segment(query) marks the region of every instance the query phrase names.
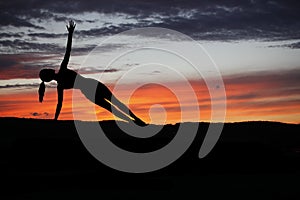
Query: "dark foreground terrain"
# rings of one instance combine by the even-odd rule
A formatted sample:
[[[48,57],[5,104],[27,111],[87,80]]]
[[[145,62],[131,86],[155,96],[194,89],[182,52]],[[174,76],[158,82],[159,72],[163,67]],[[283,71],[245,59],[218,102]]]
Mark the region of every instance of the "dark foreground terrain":
[[[59,121],[7,118],[0,118],[1,131],[0,138],[0,178],[1,182],[0,199],[154,199],[217,199],[300,199],[300,125],[285,124],[273,122],[250,122],[225,124],[221,137],[213,150],[205,158],[201,159],[197,157],[208,123],[199,123],[199,130],[195,140],[183,156],[167,167],[157,171],[143,174],[132,174],[117,171],[106,166],[95,159],[85,148],[78,136],[73,121]],[[146,152],[161,148],[171,140],[176,132],[178,125],[166,125],[156,136],[146,139],[139,139],[127,136],[118,129],[113,121],[100,122],[110,140],[124,149],[137,152]],[[87,123],[98,123],[96,122],[83,122]]]

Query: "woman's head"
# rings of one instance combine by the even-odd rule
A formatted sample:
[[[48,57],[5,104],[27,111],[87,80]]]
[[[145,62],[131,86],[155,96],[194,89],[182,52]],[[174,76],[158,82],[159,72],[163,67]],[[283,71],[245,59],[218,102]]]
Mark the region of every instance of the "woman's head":
[[[39,74],[40,79],[44,82],[49,82],[53,80],[54,80],[55,74],[55,70],[51,69],[42,69]]]
[[[55,70],[51,69],[42,69],[39,74],[39,76],[42,81],[42,83],[41,83],[38,91],[39,95],[39,101],[42,102],[43,100],[44,95],[45,91],[45,86],[44,82],[49,82],[53,80],[54,80],[55,74]]]

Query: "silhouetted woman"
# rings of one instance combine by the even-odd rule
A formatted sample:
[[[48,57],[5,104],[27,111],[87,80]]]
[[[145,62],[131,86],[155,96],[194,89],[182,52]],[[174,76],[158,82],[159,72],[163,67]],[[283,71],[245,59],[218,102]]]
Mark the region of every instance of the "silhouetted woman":
[[[69,61],[72,43],[72,36],[76,25],[72,20],[67,27],[68,33],[68,37],[66,50],[64,58],[62,62],[58,73],[55,73],[55,70],[51,69],[42,69],[39,74],[42,81],[39,88],[39,101],[42,102],[45,90],[45,86],[44,82],[49,82],[53,80],[57,81],[57,87],[58,101],[56,109],[55,118],[53,119],[57,120],[60,113],[62,107],[63,97],[63,93],[65,89],[80,89],[83,94],[91,101],[100,106],[111,112],[118,117],[122,119],[130,122],[132,117],[133,122],[139,125],[145,125],[145,123],[130,111],[128,107],[118,100],[104,84],[96,80],[84,77],[74,71],[67,68],[68,63]],[[129,116],[125,115],[129,113]]]

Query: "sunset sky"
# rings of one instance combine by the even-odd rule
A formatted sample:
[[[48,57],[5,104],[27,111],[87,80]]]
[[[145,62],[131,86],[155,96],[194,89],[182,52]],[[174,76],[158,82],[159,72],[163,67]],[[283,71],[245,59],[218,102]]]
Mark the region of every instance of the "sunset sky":
[[[221,74],[224,85],[216,85],[215,90],[222,89],[226,91],[226,122],[265,120],[292,123],[300,123],[300,3],[296,1],[261,1],[255,0],[231,1],[157,0],[152,1],[140,0],[98,0],[86,1],[82,0],[46,1],[39,0],[27,1],[11,1],[0,1],[0,116],[53,119],[57,102],[55,82],[48,83],[43,104],[38,102],[39,72],[44,67],[58,69],[64,56],[67,35],[66,24],[72,18],[77,24],[74,34],[72,51],[69,68],[76,70],[84,76],[100,80],[113,90],[118,82],[127,74],[120,88],[113,93],[122,101],[128,103],[133,112],[146,121],[159,124],[186,121],[211,121],[211,97],[205,79],[214,79],[213,64],[217,66]],[[65,94],[63,107],[59,119],[72,119],[75,111],[78,120],[95,120],[95,112],[98,120],[114,119],[112,115],[103,109],[95,107],[79,91],[67,90]],[[195,67],[203,76],[199,76],[187,63],[164,52],[141,50],[110,63],[111,59],[136,46],[171,48],[179,48],[183,53],[199,60]],[[147,27],[157,27],[169,29],[184,34],[202,47],[204,51],[195,51],[189,47],[191,41],[175,38],[171,35],[148,32],[138,35],[121,33],[136,28],[145,28]],[[193,102],[189,97],[190,91],[184,86],[187,81],[193,89],[198,103]],[[131,89],[146,80],[152,84],[145,84],[128,97]],[[179,79],[171,71],[177,71],[184,80]],[[181,120],[182,109],[187,113],[186,118]],[[165,87],[161,82],[172,85],[172,88]],[[178,100],[177,94],[183,95],[184,99]],[[199,108],[200,114],[193,109],[195,105]],[[77,104],[76,108],[72,109],[72,105],[76,100]]]

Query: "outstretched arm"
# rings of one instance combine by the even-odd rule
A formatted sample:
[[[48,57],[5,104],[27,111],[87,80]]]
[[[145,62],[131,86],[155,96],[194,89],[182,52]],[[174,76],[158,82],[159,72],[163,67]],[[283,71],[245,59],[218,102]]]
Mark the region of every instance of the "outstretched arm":
[[[67,44],[65,55],[60,67],[60,69],[66,69],[69,61],[71,51],[72,43],[72,38],[74,30],[76,26],[76,25],[73,20],[69,21],[69,25],[66,26],[68,31],[68,35]]]
[[[56,109],[55,118],[53,119],[57,120],[61,110],[63,101],[63,88],[62,88],[58,85],[57,89],[58,101]]]

